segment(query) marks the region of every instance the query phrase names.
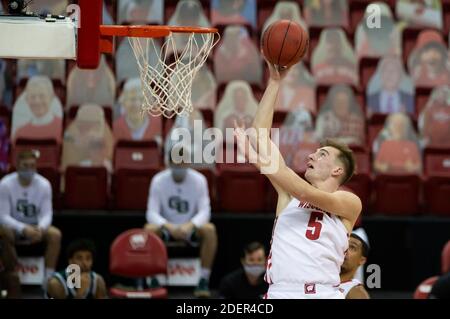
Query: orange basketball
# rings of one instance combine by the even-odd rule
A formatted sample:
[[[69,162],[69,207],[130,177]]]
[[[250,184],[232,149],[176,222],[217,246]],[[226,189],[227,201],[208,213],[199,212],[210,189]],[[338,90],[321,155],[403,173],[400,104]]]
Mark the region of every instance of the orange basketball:
[[[262,36],[261,43],[262,50],[264,55],[269,62],[275,65],[289,67],[299,62],[303,57],[307,51],[309,43],[309,37],[305,29],[296,22],[288,20],[280,20],[271,24],[265,31]]]

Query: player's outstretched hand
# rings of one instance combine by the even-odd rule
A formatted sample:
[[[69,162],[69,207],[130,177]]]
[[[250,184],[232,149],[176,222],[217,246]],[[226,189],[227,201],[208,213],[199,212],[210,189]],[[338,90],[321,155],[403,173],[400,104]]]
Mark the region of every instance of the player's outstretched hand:
[[[266,60],[267,65],[268,65],[270,77],[272,80],[279,81],[283,80],[289,70],[290,69],[284,66],[273,65],[273,64]]]
[[[254,128],[247,129],[246,131],[244,126],[239,126],[235,120],[235,127],[234,134],[236,137],[239,154],[244,154],[247,161],[254,165],[264,174],[272,174],[278,171],[280,164],[284,164],[284,161],[276,145],[271,140],[267,130],[261,130],[257,132]]]
[[[245,126],[238,124],[236,120],[234,122],[234,136],[236,137],[238,150],[239,154],[244,155],[247,162],[251,163],[256,165],[258,157],[256,150],[256,137],[250,137],[245,130]]]

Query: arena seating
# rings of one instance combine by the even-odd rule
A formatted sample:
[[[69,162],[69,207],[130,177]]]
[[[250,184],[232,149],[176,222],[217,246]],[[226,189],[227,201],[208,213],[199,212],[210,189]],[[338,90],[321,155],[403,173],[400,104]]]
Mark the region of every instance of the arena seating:
[[[24,148],[37,149],[41,155],[38,164],[40,172],[50,180],[53,186],[55,206],[59,208],[80,209],[92,209],[145,210],[151,178],[165,167],[162,160],[164,151],[156,141],[114,141],[112,172],[104,168],[82,167],[68,167],[65,172],[60,170],[62,147],[58,142],[48,139],[18,139],[13,141],[9,151],[10,169],[14,169],[15,153]],[[374,214],[401,215],[427,214],[450,217],[450,207],[448,199],[450,188],[449,162],[450,158],[449,148],[424,147],[423,152],[423,173],[417,176],[377,175],[372,171],[373,152],[372,145],[385,122],[386,114],[373,114],[367,117],[366,90],[381,58],[363,57],[358,62],[360,82],[353,89],[365,113],[367,145],[354,149],[358,164],[357,174],[347,186],[361,197],[366,210]],[[214,210],[225,212],[266,212],[274,210],[275,194],[264,178],[252,168],[244,165],[240,167],[232,164],[218,164],[213,169],[201,170],[208,180]],[[25,89],[28,78],[18,78],[18,61],[5,59],[5,69],[10,97],[0,100],[0,120],[11,130],[13,105]],[[349,0],[349,25],[342,28],[353,48],[357,45],[354,38],[356,30],[370,1]],[[257,0],[256,5],[256,28],[250,24],[244,24],[251,33],[252,42],[258,43],[264,24],[273,12],[273,1]],[[406,27],[402,34],[402,60],[405,67],[416,43],[417,36],[421,31],[431,29],[426,27]],[[426,106],[432,92],[430,88],[416,87],[414,92],[415,112],[412,118],[416,128],[420,125],[419,116]],[[67,79],[74,62],[67,61],[66,66],[66,80],[51,79],[56,94],[64,106],[67,93]],[[305,58],[305,64],[310,70],[311,54],[317,46],[321,32],[327,29],[323,26],[310,26],[310,55]],[[450,23],[450,1],[444,0],[442,6],[444,24],[442,30],[437,30],[448,46]],[[174,12],[178,1],[166,0],[162,23],[167,23]],[[117,115],[114,105],[103,106],[107,124],[112,128]],[[316,90],[318,112],[331,86],[319,85]],[[117,1],[105,0],[106,7],[113,20],[117,21],[119,15]],[[63,119],[66,127],[75,117],[78,109],[76,105],[64,109]],[[212,105],[210,110],[201,110],[207,126],[212,126],[216,105]],[[209,1],[201,0],[204,14],[211,21],[213,9]],[[277,111],[274,118],[275,126],[281,126],[287,115],[287,111]],[[252,90],[257,100],[261,99],[264,87],[253,83]],[[217,88],[218,105],[227,83],[221,83]],[[163,138],[169,131],[173,121],[164,119]],[[304,1],[294,1],[304,16],[305,6]],[[115,56],[106,59],[115,73]],[[395,13],[396,1],[388,1],[389,8]],[[117,83],[116,94],[118,99],[123,83]],[[212,54],[208,63],[213,72],[214,64]],[[265,80],[268,73],[266,65],[262,64]],[[218,28],[222,32],[227,24],[220,23]],[[395,14],[396,22],[401,21]]]

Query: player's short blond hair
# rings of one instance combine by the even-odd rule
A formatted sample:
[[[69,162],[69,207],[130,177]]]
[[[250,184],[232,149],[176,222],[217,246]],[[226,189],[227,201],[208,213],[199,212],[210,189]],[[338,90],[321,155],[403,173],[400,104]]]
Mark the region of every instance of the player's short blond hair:
[[[321,142],[321,147],[329,146],[339,150],[338,160],[343,164],[344,168],[344,174],[341,180],[341,185],[349,181],[355,172],[356,168],[356,164],[354,156],[352,150],[345,144],[332,139],[327,139]]]

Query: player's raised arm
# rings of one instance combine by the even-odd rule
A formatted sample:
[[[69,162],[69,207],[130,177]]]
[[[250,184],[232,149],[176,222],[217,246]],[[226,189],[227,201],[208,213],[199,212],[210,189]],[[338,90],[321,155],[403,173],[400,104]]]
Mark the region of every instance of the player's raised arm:
[[[270,78],[254,119],[253,126],[256,129],[257,139],[261,138],[267,141],[270,137],[270,130],[272,126],[275,105],[281,81],[284,77],[290,67],[300,61],[307,51],[309,40],[306,30],[296,23],[288,20],[281,20],[270,25],[263,34],[261,40],[261,51],[268,65],[270,73]],[[278,193],[277,214],[286,207],[291,199],[289,194],[268,175],[268,177]]]
[[[253,126],[256,130],[257,134],[262,134],[264,139],[269,138],[272,125],[275,105],[281,81],[287,73],[288,69],[275,66],[268,62],[267,63],[270,73],[270,77],[266,89],[258,107],[253,123]],[[286,207],[291,197],[281,188],[268,176],[268,177],[278,194],[277,214]]]
[[[340,216],[348,220],[353,225],[357,219],[362,209],[362,205],[360,199],[352,193],[345,191],[339,191],[331,192],[319,189],[315,187],[299,176],[287,166],[283,166],[278,171],[271,175],[271,178],[292,196],[303,202],[307,202],[314,206],[315,206],[326,212]]]
[[[284,77],[288,70],[284,68],[280,68],[275,66],[268,62],[267,63],[270,73],[270,77],[266,89],[258,107],[252,126],[258,131],[263,128],[268,131],[272,128],[274,110],[277,97],[281,81]]]
[[[356,195],[345,191],[338,191],[339,187],[353,175],[355,164],[351,150],[345,145],[332,141],[326,141],[322,147],[308,157],[307,170],[305,174],[307,181],[299,176],[287,166],[277,146],[269,139],[249,135],[241,128],[236,128],[235,134],[241,149],[260,171],[271,179],[272,183],[291,196],[315,206],[326,212],[340,216],[348,220],[348,229],[351,230],[362,209],[361,201]],[[249,145],[243,149],[242,145]]]

